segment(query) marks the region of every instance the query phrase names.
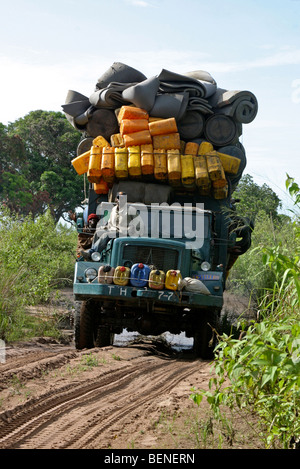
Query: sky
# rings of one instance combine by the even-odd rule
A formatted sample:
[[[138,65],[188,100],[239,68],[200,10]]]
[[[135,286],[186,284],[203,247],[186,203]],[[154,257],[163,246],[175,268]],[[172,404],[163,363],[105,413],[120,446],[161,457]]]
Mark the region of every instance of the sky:
[[[122,62],[137,69],[149,78],[158,74],[164,68],[177,73],[199,70],[208,71],[217,82],[217,86],[228,90],[248,90],[255,94],[258,101],[258,114],[252,123],[243,125],[243,133],[240,139],[246,150],[247,164],[244,174],[250,174],[256,183],[269,185],[283,202],[283,208],[289,208],[291,202],[285,189],[286,172],[300,184],[300,0],[87,0],[83,1],[75,0],[0,0],[1,21],[0,36],[0,122],[5,125],[23,117],[33,110],[62,111],[68,90],[75,90],[89,97],[93,92],[98,78],[115,62]]]

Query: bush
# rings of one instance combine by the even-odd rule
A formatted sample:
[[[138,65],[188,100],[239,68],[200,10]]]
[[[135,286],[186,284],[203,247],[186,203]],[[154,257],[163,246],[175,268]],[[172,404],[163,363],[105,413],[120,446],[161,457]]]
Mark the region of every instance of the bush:
[[[300,442],[300,422],[298,413],[300,406],[300,271],[299,245],[300,237],[299,219],[295,215],[295,221],[290,223],[287,230],[283,228],[281,233],[273,231],[275,244],[254,248],[255,254],[260,254],[260,262],[264,269],[265,274],[270,274],[269,279],[274,282],[270,289],[265,287],[259,303],[260,322],[251,324],[243,331],[239,340],[225,334],[219,337],[214,365],[215,376],[211,379],[209,391],[194,392],[191,397],[199,405],[205,396],[216,419],[223,420],[222,405],[256,414],[261,425],[261,436],[267,448],[275,447],[288,448]],[[297,205],[300,201],[300,189],[290,177],[287,187],[292,189]],[[292,244],[278,242],[278,235],[282,241],[286,235]],[[264,231],[270,236],[266,224],[261,231],[262,239]]]
[[[6,210],[2,210],[0,216],[0,275],[2,280],[0,284],[0,336],[4,339],[8,332],[13,326],[24,322],[23,310],[25,305],[31,305],[48,301],[53,290],[63,286],[72,281],[74,266],[77,235],[76,230],[61,226],[56,227],[53,219],[48,212],[34,220],[31,216],[21,219],[16,215],[10,213]]]

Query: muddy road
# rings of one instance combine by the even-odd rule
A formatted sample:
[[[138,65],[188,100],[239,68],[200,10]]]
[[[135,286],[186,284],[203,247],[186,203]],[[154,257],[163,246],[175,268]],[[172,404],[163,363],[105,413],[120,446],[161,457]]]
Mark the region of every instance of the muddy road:
[[[177,449],[218,448],[222,440],[222,448],[240,448],[259,447],[259,443],[252,439],[243,419],[238,418],[234,439],[224,429],[210,428],[207,403],[197,407],[190,397],[193,388],[207,388],[211,374],[211,362],[195,358],[190,347],[176,349],[160,338],[140,338],[106,347],[79,351],[75,349],[73,341],[64,344],[45,338],[37,338],[29,342],[13,344],[6,347],[4,363],[0,363],[0,449]]]
[[[0,365],[1,380],[0,449],[52,449],[151,448],[160,447],[161,438],[172,438],[172,435],[164,434],[163,426],[176,415],[188,415],[190,409],[196,407],[189,398],[192,386],[199,386],[208,382],[210,363],[187,356],[174,356],[160,344],[145,341],[124,347],[108,347],[77,352],[73,347],[37,341],[31,344],[24,344],[14,348],[8,348],[6,364]]]

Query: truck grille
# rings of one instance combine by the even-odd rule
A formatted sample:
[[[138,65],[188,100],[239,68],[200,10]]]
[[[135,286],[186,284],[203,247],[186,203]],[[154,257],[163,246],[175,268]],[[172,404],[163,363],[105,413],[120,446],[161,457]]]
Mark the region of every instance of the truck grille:
[[[157,269],[162,270],[165,272],[178,268],[178,251],[170,249],[164,249],[156,247],[148,246],[132,246],[128,245],[123,247],[123,262],[130,260],[133,264],[138,263],[142,263],[153,266]]]

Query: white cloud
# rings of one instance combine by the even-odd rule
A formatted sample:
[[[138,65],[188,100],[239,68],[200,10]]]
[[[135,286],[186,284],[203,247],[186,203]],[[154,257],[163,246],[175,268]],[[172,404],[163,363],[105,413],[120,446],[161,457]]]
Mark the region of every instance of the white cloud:
[[[133,6],[141,7],[145,8],[147,7],[151,7],[154,5],[152,5],[148,2],[141,0],[127,0],[127,3],[131,4]]]

